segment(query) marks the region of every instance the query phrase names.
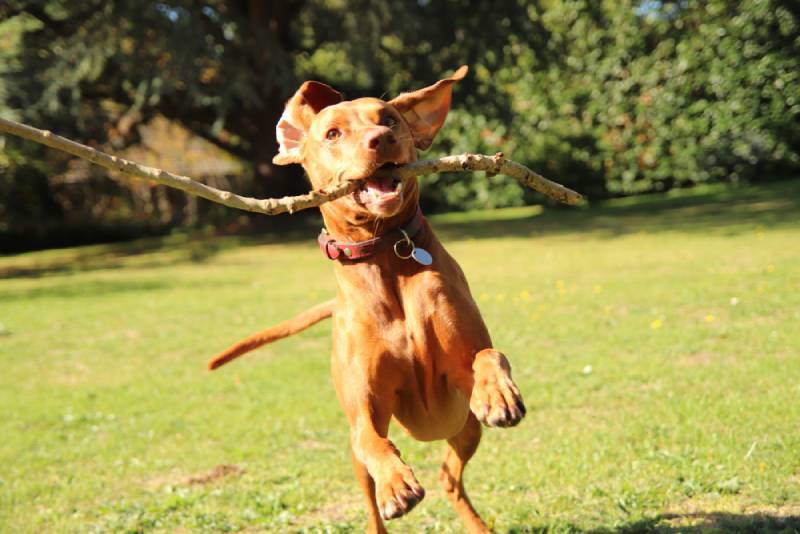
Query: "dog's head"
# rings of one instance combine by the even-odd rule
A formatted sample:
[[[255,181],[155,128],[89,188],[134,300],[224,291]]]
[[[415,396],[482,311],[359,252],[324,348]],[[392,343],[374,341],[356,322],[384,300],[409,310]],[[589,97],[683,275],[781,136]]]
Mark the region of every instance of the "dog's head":
[[[427,149],[442,126],[449,111],[453,84],[465,76],[468,67],[462,66],[452,76],[420,90],[402,94],[388,102],[372,97],[343,102],[342,95],[327,85],[313,81],[306,81],[289,101],[277,127],[279,152],[272,161],[280,165],[300,163],[305,169],[315,189],[350,180],[365,180],[364,185],[354,193],[335,202],[367,218],[387,218],[399,213],[404,206],[419,198],[415,179],[405,180],[371,177],[380,167],[416,161],[416,149]]]

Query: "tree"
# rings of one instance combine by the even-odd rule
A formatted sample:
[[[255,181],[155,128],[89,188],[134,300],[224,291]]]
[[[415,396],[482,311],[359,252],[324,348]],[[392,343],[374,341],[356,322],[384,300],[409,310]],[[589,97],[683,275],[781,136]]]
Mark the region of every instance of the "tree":
[[[516,0],[508,2],[478,2],[463,0],[231,0],[140,2],[117,0],[8,0],[0,6],[0,38],[17,43],[0,51],[0,112],[115,151],[139,142],[139,126],[161,115],[246,162],[250,177],[241,193],[267,196],[298,193],[307,187],[298,169],[273,166],[275,126],[284,103],[303,79],[317,79],[334,85],[348,97],[388,95],[422,86],[463,63],[469,64],[472,72],[455,93],[456,104],[433,152],[501,152],[594,197],[656,191],[715,180],[756,180],[768,176],[790,176],[800,168],[800,11],[790,0],[711,0],[704,2],[637,0]],[[469,208],[522,203],[527,198],[515,182],[498,177],[489,186],[481,176],[471,180],[438,175],[427,181],[423,191],[426,207]],[[0,188],[0,211],[6,191],[25,189],[45,211],[55,212],[47,200],[47,177],[58,171],[58,159],[44,164],[39,150],[10,142]],[[38,179],[16,180],[24,168]]]
[[[797,175],[800,161],[800,11],[792,1],[766,0],[686,2],[646,1],[593,2],[553,0],[540,18],[552,37],[548,45],[561,51],[561,61],[544,67],[534,62],[509,66],[499,75],[514,93],[511,143],[514,156],[595,196],[617,195],[656,191],[714,181],[752,181]],[[536,57],[520,42],[521,57]],[[574,176],[580,183],[571,182],[566,176]]]
[[[289,56],[288,19],[293,16],[299,2],[186,2],[164,3],[94,0],[89,2],[29,1],[13,3],[6,15],[20,15],[37,23],[23,34],[16,68],[5,73],[9,106],[23,111],[24,118],[88,141],[110,141],[116,148],[136,141],[137,125],[161,114],[227,151],[252,163],[255,175],[269,181],[272,191],[279,193],[299,188],[280,169],[270,164],[275,145],[274,130],[288,86],[293,77]]]

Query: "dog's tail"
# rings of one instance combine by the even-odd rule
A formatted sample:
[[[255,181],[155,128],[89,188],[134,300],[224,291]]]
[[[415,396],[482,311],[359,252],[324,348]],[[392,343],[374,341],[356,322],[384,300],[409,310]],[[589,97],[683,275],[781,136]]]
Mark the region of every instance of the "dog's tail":
[[[334,299],[315,305],[289,320],[273,326],[239,341],[230,347],[213,357],[208,364],[208,369],[213,370],[242,355],[264,345],[300,332],[322,320],[332,316],[334,309],[335,301]]]

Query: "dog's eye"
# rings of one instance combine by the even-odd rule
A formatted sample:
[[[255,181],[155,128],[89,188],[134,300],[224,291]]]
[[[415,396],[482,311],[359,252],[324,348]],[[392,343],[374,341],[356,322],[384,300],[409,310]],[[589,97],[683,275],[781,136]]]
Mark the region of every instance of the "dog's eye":
[[[381,120],[382,125],[389,127],[392,127],[397,124],[398,121],[393,117],[391,116],[386,116]]]
[[[325,136],[327,140],[332,140],[336,139],[341,136],[341,132],[338,128],[332,128],[327,131]]]

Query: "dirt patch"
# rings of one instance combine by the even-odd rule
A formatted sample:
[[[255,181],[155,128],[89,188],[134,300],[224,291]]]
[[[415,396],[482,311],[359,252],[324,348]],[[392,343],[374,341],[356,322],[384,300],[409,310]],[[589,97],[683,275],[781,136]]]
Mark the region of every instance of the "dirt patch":
[[[763,505],[754,505],[746,507],[745,510],[748,513],[755,514],[770,515],[778,517],[784,517],[788,518],[792,517],[796,519],[800,522],[800,504],[788,504],[777,506]]]
[[[329,443],[322,442],[315,440],[311,439],[307,439],[302,441],[298,443],[298,447],[305,449],[318,450],[337,450],[337,447]]]
[[[680,504],[670,511],[661,515],[659,524],[695,533],[714,532],[758,532],[787,529],[800,530],[800,504],[787,504],[781,505],[757,504],[740,497],[731,497],[710,501],[702,500],[690,500]]]
[[[245,471],[244,469],[238,466],[230,464],[219,464],[210,471],[186,477],[181,483],[185,485],[200,485],[215,482],[223,478],[238,477],[242,475]]]
[[[306,514],[293,523],[294,527],[300,529],[318,527],[322,524],[327,523],[340,523],[353,520],[361,512],[365,512],[366,508],[362,499],[359,499],[357,495],[348,495],[343,500],[320,507]]]
[[[696,498],[688,499],[668,510],[677,514],[688,514],[713,511],[724,513],[734,512],[739,513],[761,513],[779,516],[785,516],[800,515],[800,504],[789,504],[775,505],[754,503],[750,498],[737,495],[710,498]]]
[[[736,359],[728,355],[722,355],[717,353],[706,351],[700,351],[678,358],[675,363],[679,366],[684,367],[705,366],[713,364],[734,365],[736,364]]]
[[[690,366],[707,365],[717,360],[717,356],[710,352],[702,351],[680,358],[677,362],[679,366]]]
[[[239,466],[231,464],[219,464],[211,470],[190,475],[186,475],[177,471],[174,471],[166,475],[158,476],[147,480],[144,485],[151,490],[155,490],[165,486],[193,486],[209,484],[225,479],[240,477],[246,470]]]

